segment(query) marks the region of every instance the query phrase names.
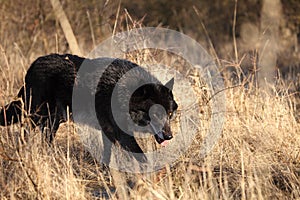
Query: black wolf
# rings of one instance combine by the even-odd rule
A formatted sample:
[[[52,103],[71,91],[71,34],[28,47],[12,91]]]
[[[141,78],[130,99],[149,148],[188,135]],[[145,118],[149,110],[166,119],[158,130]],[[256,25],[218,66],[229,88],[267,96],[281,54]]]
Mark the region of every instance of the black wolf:
[[[78,72],[81,66],[88,70],[97,67],[106,60],[110,61],[108,65],[99,77],[95,93],[91,92],[90,86],[86,86],[82,91],[86,93],[81,96],[84,101],[85,95],[93,95],[95,102],[94,110],[102,130],[111,142],[118,143],[125,149],[135,153],[142,153],[141,149],[137,143],[133,135],[127,134],[117,124],[113,116],[111,102],[114,89],[121,78],[129,71],[133,69],[138,69],[136,76],[125,82],[122,86],[124,90],[117,95],[118,102],[122,104],[123,99],[130,97],[128,114],[134,123],[140,126],[150,126],[158,144],[165,140],[169,140],[173,137],[169,122],[173,114],[177,109],[177,104],[174,99],[172,92],[174,79],[171,79],[168,83],[164,85],[159,82],[153,83],[147,83],[140,86],[130,95],[126,89],[127,82],[130,86],[131,82],[142,83],[145,76],[139,73],[145,71],[136,64],[126,60],[120,59],[110,59],[106,58],[88,59],[69,54],[60,55],[58,54],[51,54],[49,55],[40,57],[33,62],[27,72],[25,79],[25,83],[17,95],[18,99],[4,106],[0,111],[0,125],[4,126],[19,122],[22,112],[31,120],[33,127],[39,126],[49,142],[53,140],[60,123],[66,121],[67,117],[67,107],[72,114],[72,101],[73,89],[76,84]],[[166,119],[160,116],[152,117],[149,114],[151,107],[157,104],[161,105],[166,112]],[[160,127],[155,126],[162,122],[164,124]],[[96,75],[91,72],[89,75]],[[79,76],[79,80],[83,78]]]

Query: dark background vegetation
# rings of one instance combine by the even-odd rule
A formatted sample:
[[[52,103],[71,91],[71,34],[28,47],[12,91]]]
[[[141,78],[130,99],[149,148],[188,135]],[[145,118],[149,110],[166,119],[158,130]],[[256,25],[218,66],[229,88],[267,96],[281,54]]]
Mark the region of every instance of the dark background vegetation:
[[[84,53],[89,52],[93,47],[93,43],[91,35],[93,30],[95,37],[94,44],[97,44],[112,34],[117,19],[117,31],[121,31],[127,29],[128,24],[135,25],[141,23],[145,26],[161,26],[180,31],[194,38],[208,49],[210,49],[209,41],[210,39],[219,58],[230,60],[233,54],[233,24],[235,5],[235,0],[213,0],[209,1],[203,0],[179,0],[175,1],[165,0],[154,0],[150,1],[130,0],[113,1],[107,0],[61,0],[61,2],[73,29],[75,35]],[[8,52],[16,52],[17,48],[24,56],[33,58],[39,55],[54,52],[69,52],[68,46],[63,33],[51,7],[50,1],[44,0],[1,0],[0,9],[0,43],[4,50]],[[300,1],[296,0],[282,0],[283,19],[280,23],[280,38],[278,42],[281,49],[278,62],[282,66],[292,66],[299,65],[300,19]],[[251,45],[243,45],[243,39],[241,36],[243,24],[251,23],[253,25],[257,26],[259,31],[263,33],[264,30],[259,30],[262,4],[262,0],[241,0],[237,2],[237,9],[235,33],[236,39],[240,56],[247,52],[256,50],[255,44]],[[120,4],[120,13],[117,12]]]

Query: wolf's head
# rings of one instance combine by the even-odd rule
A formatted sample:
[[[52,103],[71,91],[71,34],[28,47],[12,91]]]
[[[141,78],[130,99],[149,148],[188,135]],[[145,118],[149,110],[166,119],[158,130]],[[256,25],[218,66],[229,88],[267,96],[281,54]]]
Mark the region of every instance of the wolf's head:
[[[174,99],[172,91],[174,83],[174,78],[173,78],[164,85],[151,83],[152,84],[146,84],[138,88],[131,96],[129,108],[131,117],[134,122],[140,126],[145,126],[150,125],[151,129],[155,136],[156,141],[160,144],[164,142],[165,140],[169,140],[173,138],[172,132],[170,126],[170,121],[174,115],[176,110],[177,110],[178,106]]]

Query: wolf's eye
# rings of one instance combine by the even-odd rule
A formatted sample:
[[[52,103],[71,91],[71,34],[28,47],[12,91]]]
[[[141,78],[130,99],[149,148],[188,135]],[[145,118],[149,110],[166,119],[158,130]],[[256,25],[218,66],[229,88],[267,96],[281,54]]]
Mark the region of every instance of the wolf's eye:
[[[168,113],[169,119],[174,119],[176,115],[176,110],[172,112],[170,112]]]

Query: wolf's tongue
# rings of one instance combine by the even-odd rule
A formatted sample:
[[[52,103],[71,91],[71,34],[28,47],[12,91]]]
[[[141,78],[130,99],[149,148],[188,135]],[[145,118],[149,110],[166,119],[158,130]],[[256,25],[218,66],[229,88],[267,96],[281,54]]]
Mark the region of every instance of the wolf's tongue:
[[[168,145],[169,141],[168,140],[164,140],[160,145],[164,147]]]

